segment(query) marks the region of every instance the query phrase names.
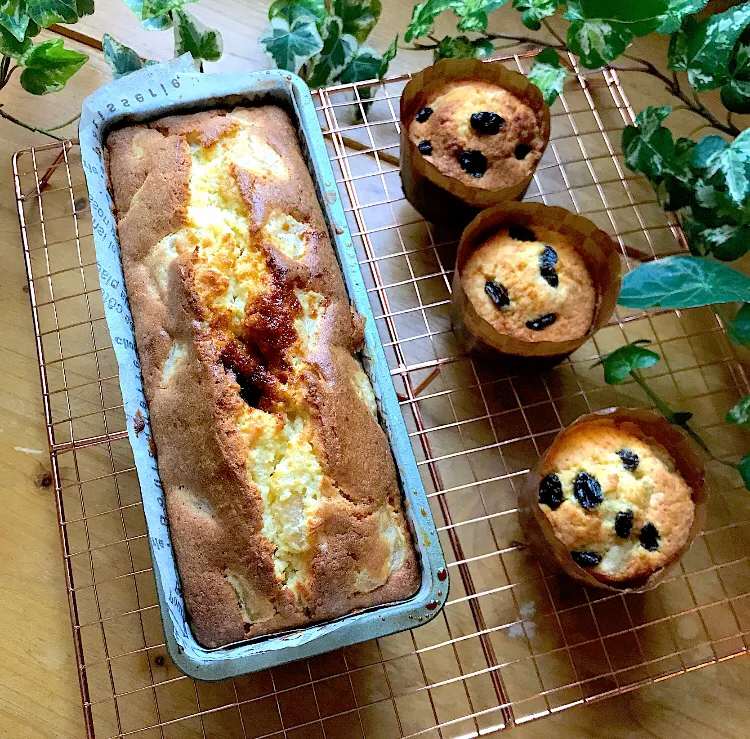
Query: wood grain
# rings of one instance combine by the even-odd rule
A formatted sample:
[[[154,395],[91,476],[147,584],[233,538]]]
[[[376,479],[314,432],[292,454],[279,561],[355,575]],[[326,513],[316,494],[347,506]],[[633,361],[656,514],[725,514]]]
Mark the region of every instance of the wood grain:
[[[44,138],[1,120],[0,125],[0,154],[5,163],[0,172],[0,378],[0,470],[4,490],[0,529],[0,583],[3,595],[0,629],[5,641],[0,667],[0,736],[16,739],[56,737],[78,739],[84,735],[53,491],[49,484],[49,465],[29,304],[11,178],[10,157],[17,149],[48,142]],[[700,739],[737,739],[747,736],[750,722],[750,685],[747,679],[747,658],[738,658],[595,705],[580,707],[505,733],[514,738],[547,736],[565,739],[646,737]],[[269,62],[257,43],[257,36],[266,23],[266,3],[250,3],[239,0],[203,0],[190,8],[202,22],[222,29],[226,55],[207,71],[242,71],[267,67]],[[74,116],[85,96],[110,78],[100,53],[93,51],[91,61],[72,80],[63,94],[38,99],[21,91],[17,76],[3,93],[3,104],[16,116],[36,126],[50,126]],[[165,59],[172,55],[171,32],[145,32],[120,0],[98,0],[96,14],[76,24],[76,30],[98,39],[107,30],[148,58]],[[384,0],[383,19],[373,34],[372,44],[381,50],[407,26],[411,3]],[[652,102],[664,103],[658,87],[639,79],[629,89],[636,109]],[[522,32],[517,13],[507,7],[493,16],[493,29],[507,33]],[[415,70],[428,63],[428,54],[402,52],[391,67],[394,73]],[[640,52],[656,59],[664,53],[663,45],[640,41]],[[439,22],[438,35],[451,31],[448,18]],[[687,130],[697,125],[689,115],[684,115]],[[75,136],[75,125],[61,132]],[[82,48],[75,41],[65,41],[71,48]]]

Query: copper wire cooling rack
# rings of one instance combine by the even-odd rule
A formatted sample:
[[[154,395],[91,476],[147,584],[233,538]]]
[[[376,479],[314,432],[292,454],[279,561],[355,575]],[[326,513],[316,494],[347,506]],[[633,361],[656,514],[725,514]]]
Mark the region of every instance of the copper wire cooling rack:
[[[121,287],[97,272],[89,207],[77,143],[67,142],[21,151],[14,158],[14,174],[40,366],[44,404],[86,728],[89,737],[363,739],[476,737],[747,652],[750,632],[750,501],[731,469],[709,464],[710,500],[707,526],[673,577],[650,593],[624,596],[589,590],[541,569],[524,547],[515,509],[518,486],[554,433],[582,413],[614,405],[643,405],[646,400],[635,385],[606,386],[594,358],[630,339],[651,338],[664,360],[647,372],[652,385],[676,407],[695,412],[695,425],[717,455],[736,459],[748,440],[723,422],[724,413],[749,386],[715,315],[707,309],[646,315],[624,312],[564,364],[545,374],[507,376],[498,365],[464,355],[450,329],[448,312],[456,236],[429,226],[403,199],[398,174],[398,101],[406,76],[377,86],[347,85],[316,92],[315,99],[391,369],[450,568],[451,595],[442,615],[424,627],[274,670],[214,684],[198,684],[180,673],[166,655],[137,480],[128,440],[114,354],[102,307]],[[632,120],[632,110],[615,72],[575,76],[553,109],[552,140],[526,198],[581,211],[620,241],[623,266],[681,250],[678,230],[654,201],[650,186],[624,169],[619,144],[621,127]],[[525,72],[530,59],[522,54],[506,61]]]

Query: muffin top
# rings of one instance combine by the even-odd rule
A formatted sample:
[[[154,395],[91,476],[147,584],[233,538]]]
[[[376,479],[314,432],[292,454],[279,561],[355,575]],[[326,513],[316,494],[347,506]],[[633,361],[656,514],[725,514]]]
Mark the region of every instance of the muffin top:
[[[409,125],[409,135],[420,151],[443,174],[475,187],[494,190],[511,186],[523,180],[534,170],[542,155],[546,142],[543,126],[534,111],[527,103],[504,88],[483,80],[456,80],[447,83],[430,97]]]
[[[627,423],[616,425],[610,420],[583,422],[570,429],[551,449],[542,468],[539,489],[539,506],[549,521],[555,535],[569,551],[574,561],[604,582],[622,582],[646,576],[663,567],[676,557],[686,542],[694,517],[692,491],[676,468],[674,460],[658,442],[643,435],[635,424]]]
[[[597,294],[584,261],[564,236],[544,227],[527,228],[519,225],[503,229],[480,246],[468,259],[462,274],[462,285],[476,312],[499,332],[528,342],[572,340],[584,336],[592,323]]]

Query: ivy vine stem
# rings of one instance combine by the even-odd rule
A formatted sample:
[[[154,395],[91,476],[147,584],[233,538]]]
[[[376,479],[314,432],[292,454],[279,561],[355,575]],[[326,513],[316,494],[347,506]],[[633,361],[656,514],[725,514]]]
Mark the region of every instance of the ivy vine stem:
[[[7,112],[0,106],[0,117],[1,117],[32,132],[44,134],[58,141],[64,141],[64,138],[51,133],[51,131],[63,126],[58,126],[53,129],[45,129],[33,126],[22,121]]]
[[[674,420],[675,412],[658,394],[653,391],[639,371],[635,369],[631,369],[630,375],[648,397],[654,406],[663,417],[669,422],[682,428],[701,448],[706,454],[709,460],[713,461],[735,470],[738,469],[736,465],[725,460],[716,457],[710,450],[707,444],[701,436],[691,427],[687,421],[679,423]]]
[[[642,69],[636,68],[630,69],[626,71],[645,73],[657,78],[664,83],[666,89],[669,93],[683,102],[690,111],[704,118],[716,129],[735,137],[741,133],[740,129],[730,122],[725,124],[700,102],[696,94],[692,100],[686,95],[681,86],[677,75],[674,71],[671,78],[659,70],[654,64],[643,58],[625,53],[621,56],[644,66]]]
[[[546,18],[541,21],[545,28],[561,45],[567,49],[567,46],[564,40],[553,28]]]
[[[631,369],[630,374],[634,380],[649,398],[661,415],[667,420],[673,423],[675,413],[669,405],[658,395],[652,390],[641,374],[635,369]],[[690,427],[688,422],[686,422],[676,424],[685,430],[690,436],[709,456],[713,457],[705,441]]]

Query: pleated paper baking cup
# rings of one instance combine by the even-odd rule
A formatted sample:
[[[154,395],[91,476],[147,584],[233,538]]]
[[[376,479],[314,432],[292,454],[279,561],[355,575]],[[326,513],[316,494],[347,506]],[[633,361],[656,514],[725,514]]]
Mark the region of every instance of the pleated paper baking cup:
[[[541,125],[545,149],[550,136],[550,113],[539,89],[522,74],[508,69],[499,62],[482,62],[477,59],[444,59],[414,75],[402,92],[400,104],[400,168],[402,185],[406,198],[426,218],[435,223],[454,228],[466,225],[480,211],[501,202],[519,200],[523,197],[533,177],[534,169],[523,179],[505,188],[492,190],[468,185],[441,172],[419,152],[417,146],[409,139],[409,126],[419,110],[427,104],[428,98],[447,82],[454,80],[483,80],[508,90],[532,109]]]
[[[620,290],[621,269],[617,246],[608,234],[598,228],[590,221],[563,208],[535,203],[504,203],[482,211],[464,231],[459,244],[452,288],[452,323],[458,338],[469,351],[499,352],[526,369],[543,369],[552,366],[571,354],[608,322],[613,313]],[[596,295],[593,318],[588,330],[583,336],[565,341],[543,341],[531,342],[498,332],[490,323],[480,316],[465,291],[462,282],[463,271],[470,257],[483,243],[503,229],[513,225],[520,225],[528,228],[545,227],[565,237],[583,260],[592,279]]]
[[[561,571],[584,585],[614,592],[641,592],[651,589],[663,581],[689,549],[693,541],[702,529],[705,521],[706,496],[703,464],[692,449],[686,436],[660,416],[650,411],[630,408],[611,408],[583,415],[558,434],[551,446],[541,457],[538,465],[528,476],[519,496],[519,515],[526,542],[532,549],[540,561],[551,569]],[[575,563],[564,545],[555,535],[551,525],[538,503],[538,491],[544,464],[576,426],[592,423],[621,429],[637,436],[647,443],[654,442],[665,448],[675,462],[676,467],[692,491],[692,499],[695,506],[693,523],[684,546],[670,562],[647,577],[631,580],[620,584],[603,582]]]

